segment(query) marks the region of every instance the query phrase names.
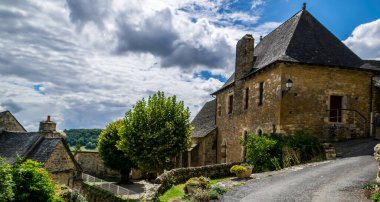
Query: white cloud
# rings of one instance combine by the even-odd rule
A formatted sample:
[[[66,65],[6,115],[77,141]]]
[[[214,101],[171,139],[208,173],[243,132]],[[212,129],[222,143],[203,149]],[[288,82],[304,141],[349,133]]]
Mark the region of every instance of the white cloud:
[[[67,1],[27,1],[15,0],[0,2],[0,86],[0,110],[8,109],[15,113],[21,123],[30,131],[37,130],[39,121],[44,120],[50,114],[57,123],[60,129],[69,128],[102,128],[109,122],[121,117],[138,100],[160,90],[170,95],[176,95],[189,106],[193,117],[205,101],[212,99],[209,94],[219,88],[222,84],[219,80],[212,78],[206,79],[194,78],[193,73],[205,70],[228,77],[234,68],[234,48],[237,40],[245,34],[254,32],[256,37],[270,31],[276,24],[257,24],[260,15],[247,12],[219,12],[223,10],[233,10],[232,5],[237,1],[175,0],[149,0]],[[122,51],[116,54],[121,41],[125,43]],[[170,34],[160,35],[163,31]],[[166,42],[160,45],[160,41]]]
[[[380,60],[380,19],[378,19],[378,20],[360,25],[355,28],[350,37],[347,38],[344,42],[347,46],[364,59],[376,59]]]

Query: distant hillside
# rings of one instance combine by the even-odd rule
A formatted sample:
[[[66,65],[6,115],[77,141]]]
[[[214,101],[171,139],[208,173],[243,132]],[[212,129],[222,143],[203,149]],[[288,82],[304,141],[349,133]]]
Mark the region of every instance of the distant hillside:
[[[75,147],[77,143],[78,142],[79,142],[81,146],[87,149],[94,149],[96,148],[99,135],[101,133],[102,129],[71,129],[67,130],[64,130],[67,136],[65,142],[71,147]]]

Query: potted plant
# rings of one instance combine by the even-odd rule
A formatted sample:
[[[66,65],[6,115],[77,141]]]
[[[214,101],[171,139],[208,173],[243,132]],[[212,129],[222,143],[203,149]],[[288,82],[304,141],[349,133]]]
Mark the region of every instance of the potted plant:
[[[230,172],[236,174],[237,177],[243,179],[241,178],[246,178],[250,177],[251,173],[252,175],[252,170],[253,170],[252,166],[246,165],[235,165],[231,167]]]
[[[192,194],[198,189],[206,190],[209,189],[210,183],[210,179],[206,177],[201,176],[199,177],[190,178],[185,184],[184,191],[188,194]]]

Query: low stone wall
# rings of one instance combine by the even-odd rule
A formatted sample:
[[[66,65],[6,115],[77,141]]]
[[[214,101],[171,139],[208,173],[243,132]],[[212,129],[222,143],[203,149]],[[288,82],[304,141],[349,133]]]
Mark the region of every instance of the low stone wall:
[[[84,173],[85,173],[99,177],[103,178],[106,177],[118,177],[121,175],[116,171],[112,170],[105,167],[101,158],[100,157],[98,152],[92,152],[80,151],[75,154],[75,158],[82,168]]]
[[[95,186],[90,185],[84,182],[82,182],[82,186],[80,190],[80,193],[86,198],[88,202],[124,202],[137,201],[139,200],[123,199],[121,198],[112,194],[112,193]]]
[[[167,190],[173,185],[182,183],[186,182],[189,178],[203,176],[212,178],[217,177],[231,176],[230,169],[233,165],[242,164],[239,162],[232,163],[228,163],[211,165],[198,167],[180,168],[174,169],[167,172],[159,176],[154,182],[160,185],[156,191],[157,196],[158,195],[162,194]]]

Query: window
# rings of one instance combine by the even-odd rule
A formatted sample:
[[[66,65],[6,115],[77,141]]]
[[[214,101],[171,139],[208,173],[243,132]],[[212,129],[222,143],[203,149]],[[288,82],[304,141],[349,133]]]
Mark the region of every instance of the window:
[[[233,110],[233,95],[229,95],[228,102],[228,114],[231,114]]]
[[[218,116],[221,116],[222,110],[221,111],[221,106],[219,105],[217,109],[218,113],[217,112]]]
[[[245,98],[244,109],[248,109],[249,101],[249,88],[246,88],[245,91]]]
[[[247,154],[246,149],[243,145],[243,162],[246,162],[246,152]],[[246,142],[247,140],[248,132],[246,131],[244,131],[243,141]]]
[[[332,122],[342,122],[342,96],[330,96],[330,102],[329,117],[329,121]]]
[[[259,88],[259,104],[257,105],[262,105],[263,103],[264,94],[263,96],[264,90],[264,82],[261,82]]]

